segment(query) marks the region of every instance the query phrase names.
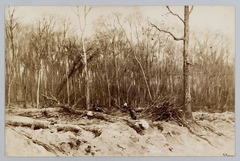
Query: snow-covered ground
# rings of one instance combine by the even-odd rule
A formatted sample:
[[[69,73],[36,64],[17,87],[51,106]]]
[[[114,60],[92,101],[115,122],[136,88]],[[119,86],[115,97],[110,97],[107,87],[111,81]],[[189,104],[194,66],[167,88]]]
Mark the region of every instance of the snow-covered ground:
[[[202,125],[206,125],[208,126],[195,129],[202,138],[199,137],[193,134],[185,127],[181,127],[173,122],[151,122],[147,120],[151,126],[142,134],[138,134],[134,129],[127,125],[125,121],[121,120],[114,122],[108,122],[103,120],[95,119],[90,120],[85,117],[66,119],[66,117],[50,118],[32,118],[6,113],[5,144],[5,155],[8,156],[225,156],[231,156],[235,155],[235,132],[234,113],[229,112],[219,113],[213,113],[195,112],[193,115],[196,121]],[[62,130],[58,131],[50,128],[38,129],[34,129],[30,127],[18,126],[13,126],[8,124],[8,121],[20,121],[31,122],[33,119],[48,122],[54,122],[58,124],[74,125],[82,129],[78,132],[74,132]],[[215,133],[208,128],[205,127],[210,127],[215,130]],[[208,141],[204,140],[205,137]]]

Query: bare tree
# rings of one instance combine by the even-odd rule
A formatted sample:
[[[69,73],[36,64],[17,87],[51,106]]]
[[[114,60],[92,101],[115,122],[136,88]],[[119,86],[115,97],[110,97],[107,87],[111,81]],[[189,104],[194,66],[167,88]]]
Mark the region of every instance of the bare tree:
[[[185,116],[184,114],[185,119],[191,119],[192,117],[191,101],[190,84],[190,63],[188,58],[189,38],[189,16],[191,13],[193,9],[193,5],[190,10],[189,7],[190,6],[184,6],[184,19],[183,19],[177,14],[173,12],[172,11],[169,7],[170,6],[166,6],[167,10],[168,8],[169,13],[179,18],[182,22],[184,25],[184,36],[179,38],[175,37],[174,34],[169,31],[161,29],[155,25],[151,23],[151,25],[157,29],[158,31],[166,33],[172,36],[174,40],[179,41],[183,41],[183,104],[185,108],[184,110]]]
[[[66,48],[62,51],[67,53],[65,53],[66,55],[66,74],[67,84],[66,82],[67,88],[67,102],[69,106],[70,104],[70,85],[68,76],[69,72],[69,54],[67,48]],[[63,28],[62,30],[63,34],[62,38],[62,42],[60,42],[64,45],[63,46],[67,45],[65,43],[67,38],[67,34],[69,30],[70,27],[69,26],[70,22],[65,18],[67,17],[61,19],[61,25]]]
[[[44,17],[36,22],[36,26],[34,26],[35,30],[35,32],[32,39],[31,44],[32,45],[34,49],[35,59],[33,60],[36,67],[36,72],[35,72],[37,80],[37,85],[36,98],[37,108],[41,107],[40,106],[40,97],[41,87],[43,87],[43,90],[46,91],[47,89],[47,81],[46,77],[47,73],[46,74],[47,63],[46,59],[50,52],[50,46],[51,48],[50,42],[55,24],[54,17],[52,16],[46,17]]]
[[[9,41],[9,47],[11,52],[8,52],[10,53],[6,55],[7,65],[7,69],[6,67],[7,73],[6,72],[7,76],[7,106],[9,106],[11,102],[11,90],[13,78],[12,77],[14,72],[14,67],[19,57],[16,52],[15,49],[16,48],[15,43],[15,39],[19,25],[19,20],[17,17],[16,19],[14,14],[15,14],[17,7],[13,7],[12,10],[9,6],[7,9],[8,13],[6,14],[8,15],[5,26],[6,28],[6,41]],[[6,44],[8,44],[7,42]]]
[[[85,90],[86,104],[86,108],[89,109],[90,109],[90,96],[89,77],[88,67],[87,56],[86,48],[85,43],[86,43],[85,38],[85,34],[87,22],[87,16],[91,10],[92,9],[91,5],[90,7],[84,6],[83,11],[83,22],[80,21],[82,21],[80,12],[79,7],[78,5],[77,8],[77,12],[75,12],[77,16],[79,21],[79,25],[81,33],[81,37],[80,37],[82,45],[83,55],[82,53],[84,67],[85,85],[86,83]]]
[[[32,107],[36,102],[38,105],[47,105],[47,99],[40,96],[42,92],[45,96],[50,91],[62,104],[69,103],[65,106],[72,106],[74,104],[85,106],[86,102],[85,98],[89,97],[89,101],[105,106],[115,106],[127,101],[133,106],[145,106],[151,104],[151,99],[154,102],[170,94],[169,98],[176,98],[174,102],[176,106],[181,106],[183,99],[188,98],[183,104],[185,107],[191,101],[192,109],[190,110],[197,110],[203,106],[207,106],[213,110],[227,110],[230,106],[233,107],[234,93],[234,76],[233,65],[229,64],[229,57],[230,48],[223,37],[221,32],[216,33],[212,31],[206,33],[201,31],[191,34],[191,40],[183,44],[190,47],[183,50],[182,41],[187,40],[188,34],[183,35],[183,28],[177,27],[171,29],[162,27],[170,27],[150,24],[148,19],[138,13],[124,17],[122,14],[114,13],[101,17],[95,21],[93,27],[93,34],[89,38],[87,33],[88,25],[84,23],[83,12],[87,18],[88,7],[86,7],[84,12],[84,8],[78,10],[80,21],[80,28],[74,28],[70,21],[65,21],[65,19],[53,19],[46,16],[38,19],[36,23],[27,25],[19,24],[12,28],[10,26],[10,18],[6,18],[6,105],[8,100],[12,103],[25,100],[32,101]],[[186,77],[190,73],[184,74],[186,91],[192,90],[182,98],[183,92],[182,56],[178,51],[184,51],[184,56],[188,56],[184,61],[184,71],[188,71],[191,66],[191,72],[190,81],[186,82]],[[169,14],[174,15],[182,22],[186,22],[192,9],[188,9],[188,17],[182,18],[174,13],[168,6]],[[13,17],[13,24],[20,21]],[[84,61],[84,56],[87,56],[87,61]],[[192,98],[199,98],[196,100],[189,100]],[[54,23],[60,24],[58,28]],[[86,83],[86,75],[89,81]],[[77,29],[79,33],[77,36],[76,31]],[[11,35],[14,37],[11,42]],[[187,23],[182,23],[187,27]],[[81,38],[82,30],[84,33]],[[194,53],[188,55],[188,52]],[[189,32],[186,28],[186,33]],[[57,84],[56,88],[53,86]]]
[[[151,102],[152,100],[153,102],[152,96],[149,85],[147,79],[145,72],[142,65],[137,56],[135,52],[133,52],[134,57],[137,62],[138,63],[142,73],[144,79],[145,85],[146,83],[147,91]],[[132,48],[134,48],[132,43],[128,37],[127,38],[127,34],[123,27],[121,21],[120,23],[119,15],[116,14],[116,16],[118,23],[123,31],[124,31],[124,33],[127,39],[129,44],[131,47]],[[132,25],[129,21],[129,25],[131,26]]]

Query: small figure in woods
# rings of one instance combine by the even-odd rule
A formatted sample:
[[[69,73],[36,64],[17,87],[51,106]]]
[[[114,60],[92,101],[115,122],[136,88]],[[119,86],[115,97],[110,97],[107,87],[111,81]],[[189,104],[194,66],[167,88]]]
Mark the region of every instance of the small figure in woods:
[[[128,107],[127,103],[124,103],[123,107],[124,105],[124,110],[125,108],[128,112],[129,110],[130,115],[133,120],[136,120],[137,119],[137,115],[134,109],[132,109],[129,105]]]

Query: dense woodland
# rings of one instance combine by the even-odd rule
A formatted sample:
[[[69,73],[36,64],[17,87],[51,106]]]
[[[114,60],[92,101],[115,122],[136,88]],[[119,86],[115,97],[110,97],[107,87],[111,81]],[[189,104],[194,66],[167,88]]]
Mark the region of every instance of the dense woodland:
[[[105,107],[111,108],[116,105],[120,106],[127,102],[134,107],[147,107],[155,101],[167,97],[172,98],[176,106],[181,106],[183,98],[183,69],[182,43],[177,42],[168,34],[156,30],[149,22],[153,22],[159,27],[167,29],[176,34],[182,35],[184,27],[173,24],[168,26],[162,23],[154,21],[139,13],[135,13],[127,16],[117,12],[112,13],[106,16],[100,16],[93,24],[91,35],[85,34],[84,41],[82,41],[83,35],[79,27],[73,26],[71,20],[66,17],[64,18],[57,15],[43,15],[41,19],[37,19],[31,23],[27,24],[21,22],[21,18],[15,15],[16,9],[9,9],[5,23],[5,36],[6,86],[5,90],[6,107],[18,104],[28,107],[37,107],[39,108],[51,106],[45,96],[53,96],[63,103],[71,105],[77,105],[76,108],[85,109],[86,73],[88,78],[89,88],[90,103]],[[234,92],[235,88],[234,75],[234,54],[231,48],[232,44],[228,36],[218,31],[208,30],[190,29],[190,35],[189,54],[191,90],[191,103],[193,111],[199,110],[216,111],[234,111]],[[84,62],[83,57],[85,49],[88,68],[87,72],[84,72]]]

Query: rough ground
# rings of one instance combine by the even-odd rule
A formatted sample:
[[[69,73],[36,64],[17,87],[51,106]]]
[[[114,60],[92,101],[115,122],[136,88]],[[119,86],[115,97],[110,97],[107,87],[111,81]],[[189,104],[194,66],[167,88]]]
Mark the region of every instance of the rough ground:
[[[198,133],[203,137],[201,138],[191,133],[186,127],[181,127],[173,122],[155,122],[153,123],[147,120],[150,124],[150,126],[142,135],[138,134],[135,130],[127,125],[126,122],[121,119],[113,123],[97,119],[89,119],[85,117],[78,117],[64,114],[56,116],[57,115],[51,115],[51,117],[44,117],[35,109],[16,109],[6,110],[6,115],[5,142],[6,146],[5,153],[6,156],[231,156],[235,155],[235,132],[234,113],[229,112],[219,113],[212,113],[196,112],[193,114],[196,121],[215,130],[218,134],[214,133],[207,128],[199,128]],[[58,130],[50,128],[36,129],[30,127],[18,126],[13,126],[7,122],[21,121],[31,123],[35,120],[41,120],[49,123],[49,127],[53,124],[74,125],[81,130],[77,132],[73,132],[64,130]],[[37,111],[34,117],[30,114],[26,115],[27,110],[31,112]],[[207,138],[208,142],[202,138]]]

